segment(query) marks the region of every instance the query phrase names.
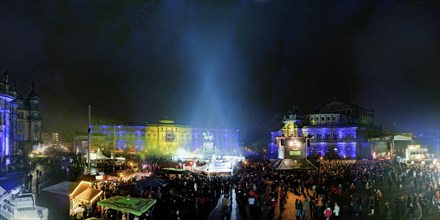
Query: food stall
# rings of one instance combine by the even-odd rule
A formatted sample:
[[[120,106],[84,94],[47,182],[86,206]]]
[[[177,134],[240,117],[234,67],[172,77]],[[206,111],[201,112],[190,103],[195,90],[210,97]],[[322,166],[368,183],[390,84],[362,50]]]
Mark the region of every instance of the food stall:
[[[74,214],[75,209],[79,206],[78,205],[82,203],[87,206],[91,205],[102,194],[102,191],[94,188],[92,188],[92,183],[90,182],[85,181],[81,181],[69,196],[70,198],[70,215]]]

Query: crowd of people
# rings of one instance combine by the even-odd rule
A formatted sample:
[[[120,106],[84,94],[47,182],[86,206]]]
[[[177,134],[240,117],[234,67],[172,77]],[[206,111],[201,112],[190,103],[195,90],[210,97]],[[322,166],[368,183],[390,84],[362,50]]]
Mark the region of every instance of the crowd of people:
[[[296,198],[294,206],[295,219],[357,219],[368,216],[377,216],[384,219],[401,219],[405,216],[409,219],[420,219],[430,216],[439,217],[440,201],[439,189],[440,180],[439,165],[434,165],[393,163],[388,161],[346,160],[321,160],[316,163],[318,170],[275,171],[273,175],[265,174],[270,165],[270,161],[260,162],[245,169],[243,174],[239,172],[235,175],[241,176],[244,183],[239,185],[238,197],[245,205],[248,200],[248,205],[252,211],[243,213],[251,215],[252,219],[258,219],[265,207],[269,208],[269,218],[273,217],[275,208],[280,208],[279,213],[283,213],[286,200],[287,191],[291,192]],[[394,206],[390,205],[393,201],[383,201],[384,193],[391,195],[397,194]],[[271,187],[264,191],[264,182],[271,182]]]
[[[231,205],[235,201],[242,219],[272,219],[277,212],[280,216],[286,209],[286,205],[289,200],[289,195],[294,198],[294,203],[289,206],[296,219],[357,219],[369,216],[385,219],[400,219],[407,218],[411,220],[421,219],[431,216],[439,216],[440,202],[440,174],[438,165],[413,164],[395,163],[387,161],[349,160],[322,160],[316,161],[317,170],[300,170],[278,171],[273,169],[271,161],[265,159],[239,162],[233,175],[207,175],[200,173],[178,171],[170,172],[156,172],[160,169],[156,162],[144,163],[139,172],[148,172],[169,184],[165,186],[144,188],[140,194],[119,191],[117,185],[135,185],[137,179],[107,181],[97,183],[93,186],[104,191],[100,199],[106,199],[116,195],[122,195],[156,199],[157,203],[154,207],[139,217],[131,215],[130,219],[208,219],[213,210],[220,204],[222,217],[227,219],[231,218]],[[95,203],[86,205],[84,217],[104,217],[104,219],[122,219],[123,213],[109,209],[103,209]],[[390,197],[396,197],[391,202]]]
[[[176,171],[158,172],[160,168],[157,162],[145,162],[140,165],[141,169],[137,173],[149,173],[148,176],[138,175],[132,175],[131,179],[120,178],[110,181],[103,181],[94,183],[93,187],[103,191],[102,196],[92,204],[83,204],[86,208],[83,214],[84,218],[93,217],[102,217],[105,219],[123,219],[123,213],[110,209],[102,208],[97,205],[98,201],[106,199],[116,195],[122,195],[136,197],[155,199],[156,203],[153,209],[151,209],[138,217],[132,215],[130,218],[145,219],[154,219],[159,216],[162,219],[207,219],[210,213],[215,207],[222,194],[230,191],[230,176],[217,175],[211,176],[202,175],[191,172]],[[136,182],[144,178],[148,178],[149,175],[164,181],[166,184],[162,187],[145,187],[139,192],[121,191],[118,186],[136,185]],[[128,169],[130,166],[122,166]]]
[[[40,193],[40,189],[61,181],[66,180],[75,181],[82,174],[84,160],[80,156],[69,153],[60,153],[56,156],[46,157],[40,157],[28,158],[27,160],[23,160],[24,166],[23,170],[21,171],[24,185],[20,186],[22,191],[30,192],[38,194]]]

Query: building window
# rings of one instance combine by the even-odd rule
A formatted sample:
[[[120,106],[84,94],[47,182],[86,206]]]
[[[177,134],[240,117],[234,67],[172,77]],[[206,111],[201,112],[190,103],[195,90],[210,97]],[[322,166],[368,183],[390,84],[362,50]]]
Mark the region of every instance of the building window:
[[[325,135],[325,140],[329,140],[330,139],[330,135],[328,134]]]
[[[170,131],[167,131],[166,134],[166,141],[174,141],[175,140],[175,136],[174,132]]]
[[[321,117],[321,121],[324,121],[325,117]]]
[[[321,134],[317,134],[317,140],[321,140]]]
[[[38,135],[39,131],[38,133],[39,128],[38,125],[34,125],[34,140],[37,141],[38,139]]]
[[[333,134],[334,141],[335,140],[339,139],[338,138],[338,134]]]

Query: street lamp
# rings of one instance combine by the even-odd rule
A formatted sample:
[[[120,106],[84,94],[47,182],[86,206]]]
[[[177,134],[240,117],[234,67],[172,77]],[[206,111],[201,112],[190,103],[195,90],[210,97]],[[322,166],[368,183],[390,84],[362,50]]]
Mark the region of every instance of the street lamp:
[[[92,173],[91,172],[91,166],[90,155],[91,151],[90,153],[91,147],[91,105],[88,105],[88,152],[87,156],[88,172]]]

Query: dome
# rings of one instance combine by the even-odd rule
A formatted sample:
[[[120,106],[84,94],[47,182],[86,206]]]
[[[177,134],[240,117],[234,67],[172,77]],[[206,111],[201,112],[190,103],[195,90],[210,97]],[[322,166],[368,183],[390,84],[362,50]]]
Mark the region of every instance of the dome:
[[[331,102],[327,104],[322,108],[325,109],[333,109],[346,108],[351,106],[347,104],[342,102],[336,101],[332,101],[334,102]]]

